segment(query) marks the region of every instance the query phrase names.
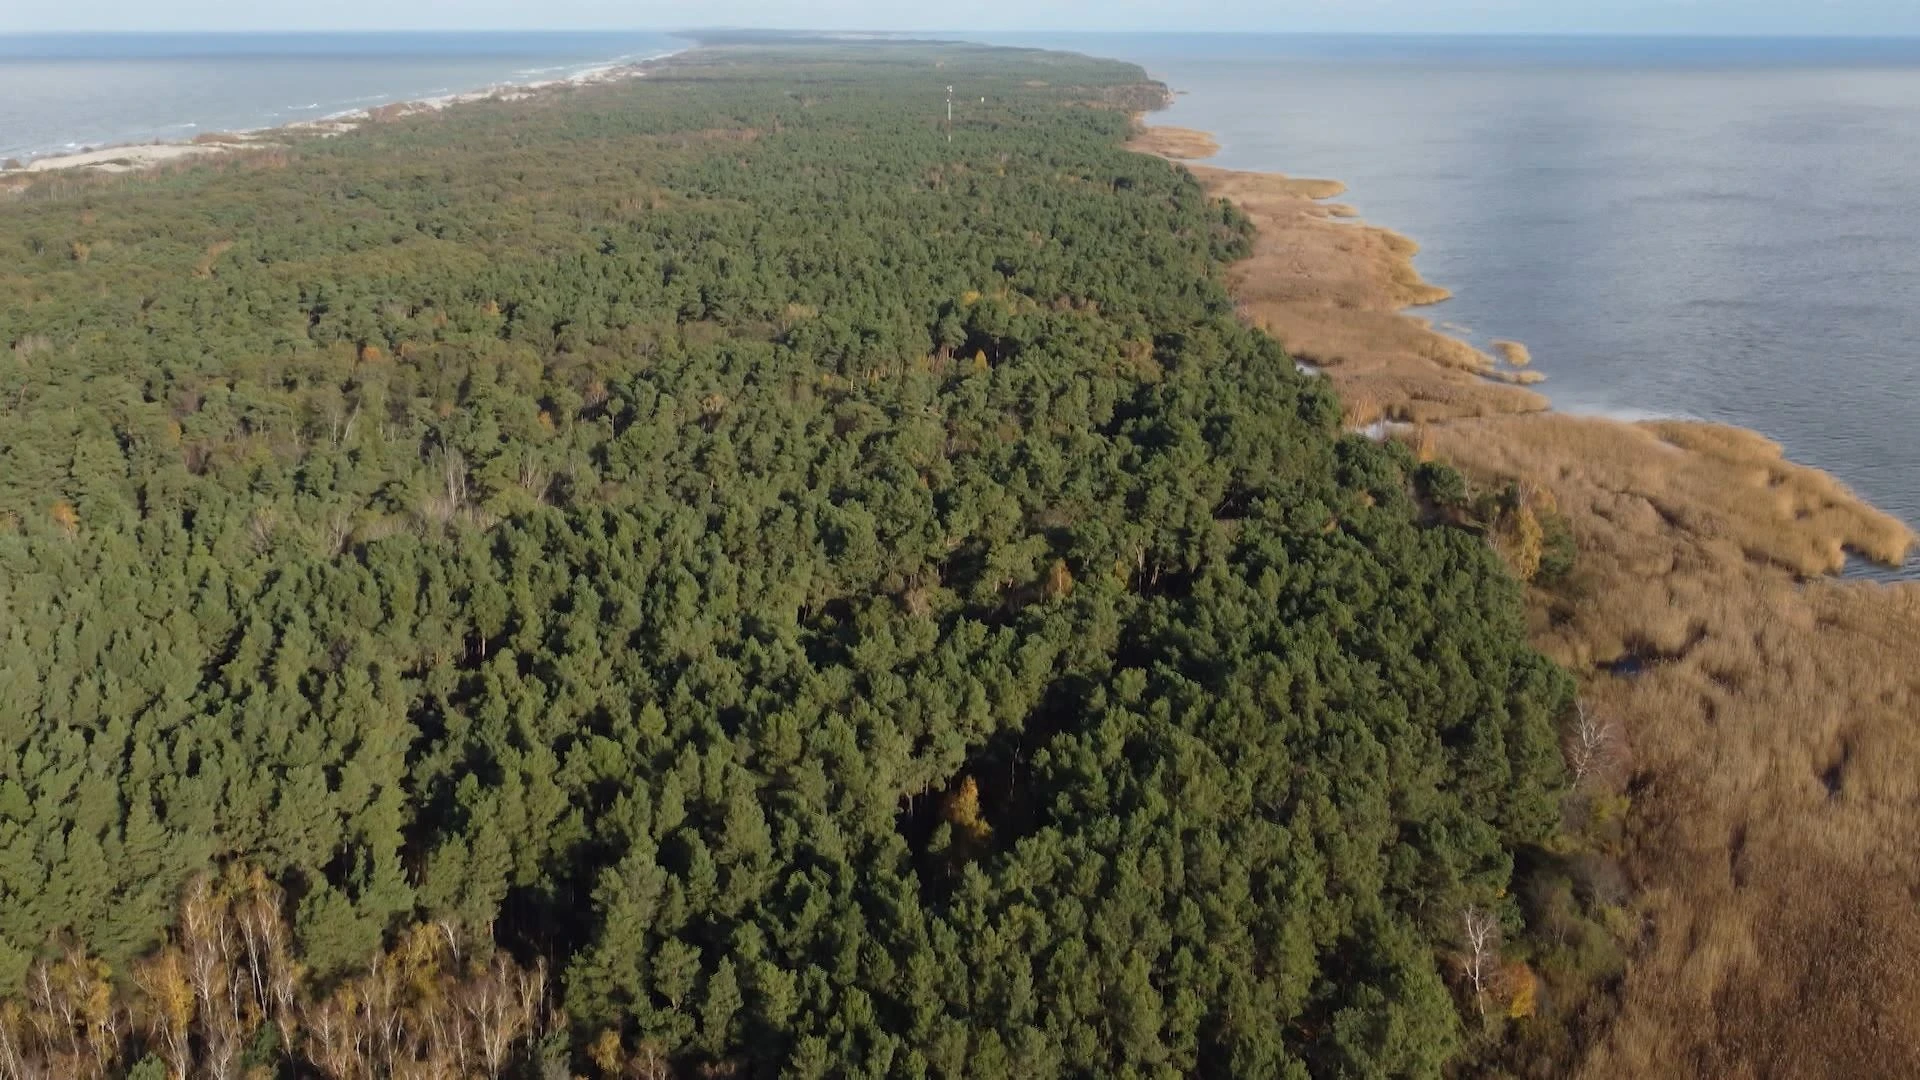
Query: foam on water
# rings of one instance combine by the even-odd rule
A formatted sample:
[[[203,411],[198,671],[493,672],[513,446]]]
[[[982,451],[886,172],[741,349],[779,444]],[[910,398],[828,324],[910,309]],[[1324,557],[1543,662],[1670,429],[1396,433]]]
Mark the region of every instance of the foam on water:
[[[665,35],[640,33],[317,33],[313,34],[176,34],[0,35],[0,158],[30,159],[80,148],[165,140],[196,129],[230,131],[259,129],[292,119],[307,120],[385,103],[426,99],[524,83],[541,76],[557,81],[602,73],[631,59],[669,53],[688,44]]]

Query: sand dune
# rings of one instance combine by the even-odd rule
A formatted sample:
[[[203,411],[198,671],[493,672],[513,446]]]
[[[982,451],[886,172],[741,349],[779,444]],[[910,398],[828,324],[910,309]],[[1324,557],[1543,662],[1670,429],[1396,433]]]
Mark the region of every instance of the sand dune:
[[[88,169],[98,172],[114,173],[132,171],[182,159],[229,152],[233,147],[216,144],[157,143],[114,147],[69,154],[37,158],[18,169],[7,172],[40,173],[66,169]]]

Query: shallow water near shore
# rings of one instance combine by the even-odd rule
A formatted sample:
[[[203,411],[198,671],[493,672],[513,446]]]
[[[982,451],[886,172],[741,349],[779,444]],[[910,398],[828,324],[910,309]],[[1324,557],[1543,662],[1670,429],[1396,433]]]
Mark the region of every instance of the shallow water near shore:
[[[655,33],[339,33],[147,34],[0,34],[0,161],[72,152],[82,147],[162,140],[187,142],[198,134],[269,127],[397,102],[516,84],[566,79],[596,67],[661,55],[689,43]]]
[[[1340,178],[1363,217],[1419,240],[1421,272],[1456,298],[1425,313],[1484,346],[1499,338],[1526,342],[1549,381],[1540,386],[1563,411],[1625,416],[1682,416],[1737,424],[1781,442],[1793,459],[1831,472],[1880,507],[1920,526],[1920,155],[1920,41],[1432,38],[1171,35],[1028,35],[1019,42],[1110,55],[1138,62],[1182,93],[1154,122],[1209,130],[1224,146],[1210,165]],[[1920,577],[1920,558],[1899,572],[1857,565],[1849,576]]]

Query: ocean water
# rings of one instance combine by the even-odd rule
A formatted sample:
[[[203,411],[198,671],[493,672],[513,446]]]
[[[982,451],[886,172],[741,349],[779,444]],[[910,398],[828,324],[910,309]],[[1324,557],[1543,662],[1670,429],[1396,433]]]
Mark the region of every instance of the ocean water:
[[[562,79],[596,67],[664,54],[689,44],[666,35],[646,33],[422,33],[64,34],[0,35],[0,159],[21,159],[120,143],[191,139],[197,133],[255,129],[402,101],[481,89],[494,85]]]
[[[1421,272],[1457,297],[1422,314],[1469,329],[1477,342],[1510,337],[1530,344],[1556,406],[1571,411],[1706,418],[1752,428],[1783,444],[1792,459],[1831,471],[1878,506],[1920,527],[1920,40],[1612,39],[1143,35],[1027,35],[1010,41],[1124,58],[1142,64],[1182,95],[1154,121],[1209,130],[1225,145],[1213,164],[1341,179],[1362,216],[1419,240]],[[1920,577],[1920,559],[1897,576]]]

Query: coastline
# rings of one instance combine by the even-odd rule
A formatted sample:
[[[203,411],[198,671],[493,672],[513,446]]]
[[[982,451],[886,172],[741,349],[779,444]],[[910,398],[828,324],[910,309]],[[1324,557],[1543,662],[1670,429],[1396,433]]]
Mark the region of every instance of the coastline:
[[[1258,224],[1253,256],[1230,269],[1227,282],[1245,317],[1279,339],[1296,358],[1332,377],[1346,403],[1348,426],[1366,427],[1379,422],[1425,424],[1461,418],[1547,411],[1549,400],[1524,386],[1543,381],[1544,376],[1479,349],[1406,311],[1442,302],[1452,294],[1424,280],[1412,264],[1419,245],[1396,232],[1357,221],[1353,208],[1329,201],[1346,191],[1340,182],[1224,169],[1196,163],[1219,149],[1207,134],[1184,129],[1148,127],[1130,145],[1136,150],[1178,162],[1193,172],[1210,194],[1233,201]]]
[[[1288,374],[1278,348],[1232,323],[1221,251],[1248,231],[1172,169],[1118,152],[1125,115],[1089,109],[1137,98],[1134,68],[934,46],[867,57],[815,49],[689,55],[645,82],[461,110],[262,157],[73,187],[13,214],[17,444],[6,552],[32,601],[31,654],[22,682],[47,705],[19,754],[32,834],[90,836],[87,800],[53,799],[81,727],[132,746],[96,769],[108,786],[225,700],[275,695],[201,740],[251,800],[226,816],[253,824],[209,856],[204,817],[100,826],[160,855],[15,865],[22,894],[127,896],[141,908],[45,904],[8,924],[3,962],[26,986],[83,983],[92,1014],[150,1011],[153,973],[231,929],[277,935],[274,1002],[169,1019],[176,1073],[259,1049],[290,1070],[478,1060],[440,1006],[519,993],[523,1011],[486,1049],[510,1067],[634,1071],[910,1070],[1109,1071],[1437,1071],[1459,1042],[1456,1012],[1427,956],[1450,942],[1429,911],[1495,898],[1517,837],[1538,837],[1556,777],[1550,753],[1522,764],[1461,747],[1544,743],[1566,681],[1525,647],[1501,572],[1457,534],[1417,529],[1391,460],[1339,435],[1327,393]],[[697,871],[702,843],[776,892],[785,869],[839,881],[823,947],[748,892],[657,918],[603,901]],[[300,760],[356,769],[328,824],[379,867],[315,866],[337,843],[280,844],[271,815],[301,825],[275,739],[293,725],[325,734]],[[658,1027],[652,991],[577,990],[628,953],[633,933],[676,942],[702,1027]],[[2,1018],[35,1057],[143,1060],[149,1041],[110,1030],[81,1050],[45,994]],[[1004,109],[949,141],[923,95],[930,59],[958,83],[998,78]],[[729,784],[679,826],[640,804],[686,761]],[[513,867],[460,859],[499,841],[526,855],[531,906],[508,897]],[[1118,787],[1110,805],[1073,806],[1087,747]],[[862,937],[881,959],[824,979],[825,950]],[[524,944],[545,963],[464,961],[461,942]],[[896,973],[944,970],[983,990],[955,995]],[[714,595],[709,629],[686,614],[686,581]],[[380,1047],[340,1048],[350,1025],[399,1032]],[[564,1003],[534,1002],[547,969],[571,976]],[[641,818],[605,813],[627,786]],[[606,846],[569,823],[607,818]],[[1518,790],[1521,816],[1478,792]],[[404,963],[414,985],[378,998]]]
[[[1838,575],[1854,553],[1882,565],[1898,566],[1920,540],[1912,528],[1868,504],[1827,472],[1787,461],[1780,446],[1756,432],[1708,421],[1659,418],[1629,419],[1560,412],[1540,392],[1514,388],[1544,381],[1524,343],[1502,340],[1488,353],[1409,311],[1446,301],[1449,291],[1425,281],[1412,263],[1420,246],[1400,233],[1360,221],[1351,207],[1327,202],[1347,190],[1337,181],[1225,169],[1196,163],[1219,149],[1211,135],[1186,129],[1142,126],[1129,148],[1174,162],[1191,171],[1210,194],[1233,202],[1256,223],[1255,253],[1230,270],[1228,283],[1245,317],[1278,338],[1296,358],[1327,375],[1342,392],[1354,427],[1384,420],[1391,429],[1436,434],[1452,426],[1484,435],[1538,428],[1613,428],[1630,444],[1654,436],[1663,450],[1697,458],[1687,468],[1713,470],[1733,488],[1772,492],[1770,499],[1736,499],[1719,510],[1789,534],[1790,540],[1771,544],[1750,535],[1743,556],[1805,578]]]
[[[1504,376],[1533,373],[1521,343],[1502,343],[1498,361],[1405,312],[1446,297],[1413,269],[1414,243],[1323,202],[1339,186],[1193,164],[1219,148],[1206,133],[1141,127],[1129,147],[1188,167],[1211,194],[1232,200],[1257,224],[1256,252],[1228,273],[1243,314],[1331,378],[1346,402],[1347,424],[1404,440],[1421,459],[1450,463],[1486,491],[1510,484],[1529,518],[1565,520],[1577,547],[1575,568],[1563,582],[1532,581],[1525,593],[1532,642],[1578,676],[1585,709],[1622,729],[1625,763],[1614,796],[1626,809],[1600,856],[1616,862],[1634,888],[1619,904],[1627,967],[1571,1070],[1582,1077],[1734,1074],[1750,1069],[1809,985],[1838,985],[1872,964],[1871,945],[1832,940],[1831,926],[1867,921],[1858,942],[1908,939],[1913,913],[1893,900],[1920,889],[1920,857],[1899,840],[1920,824],[1920,736],[1912,722],[1920,704],[1920,584],[1839,579],[1851,555],[1898,566],[1917,541],[1909,526],[1871,506],[1827,473],[1787,461],[1780,446],[1757,433],[1710,422],[1570,415]],[[1826,1009],[1824,1022],[1870,1043],[1881,1037],[1866,997],[1858,1005]],[[1530,568],[1496,537],[1495,544],[1524,580]]]
[[[1485,352],[1408,311],[1447,298],[1413,268],[1417,245],[1335,203],[1342,184],[1187,164],[1210,193],[1237,202],[1259,226],[1254,254],[1226,274],[1243,313],[1340,388],[1350,426],[1403,442],[1422,459],[1454,464],[1486,491],[1511,483],[1525,518],[1566,518],[1579,547],[1579,563],[1568,578],[1531,580],[1525,594],[1533,644],[1576,672],[1587,707],[1626,729],[1629,756],[1603,794],[1622,808],[1594,859],[1617,861],[1635,886],[1617,905],[1620,940],[1633,958],[1619,993],[1619,1017],[1590,1048],[1581,1076],[1782,1075],[1794,1070],[1753,1067],[1712,1039],[1757,1040],[1779,1013],[1806,998],[1796,979],[1812,973],[1830,999],[1855,984],[1868,994],[1896,993],[1873,957],[1821,933],[1862,919],[1911,917],[1920,860],[1903,842],[1920,818],[1920,736],[1910,731],[1920,710],[1920,585],[1864,585],[1831,578],[1855,550],[1892,558],[1912,547],[1914,534],[1822,472],[1787,462],[1779,446],[1749,430],[1676,419],[1624,419],[1567,414],[1522,384],[1538,380],[1519,343]],[[553,81],[393,105],[287,126],[320,137],[482,99],[523,100],[574,81]],[[1133,146],[1177,161],[1202,160],[1218,143],[1198,131],[1157,139],[1148,131]],[[116,172],[275,143],[215,144],[170,155],[143,167],[108,158],[66,167],[68,175]],[[1809,1009],[1823,1039],[1871,1042],[1828,1013]],[[1534,578],[1518,546],[1496,532],[1494,545],[1523,579]],[[1862,934],[1903,964],[1902,932]]]
[[[437,112],[453,106],[485,101],[520,102],[542,93],[618,82],[641,77],[654,65],[696,48],[691,45],[633,60],[617,60],[586,67],[566,77],[525,82],[499,82],[478,89],[399,101],[336,113],[318,118],[225,133],[202,133],[191,139],[115,144],[68,153],[43,154],[18,163],[16,167],[0,167],[0,183],[64,172],[115,174],[146,170],[170,163],[255,150],[285,148],[280,139],[302,136],[333,137],[366,125]]]

